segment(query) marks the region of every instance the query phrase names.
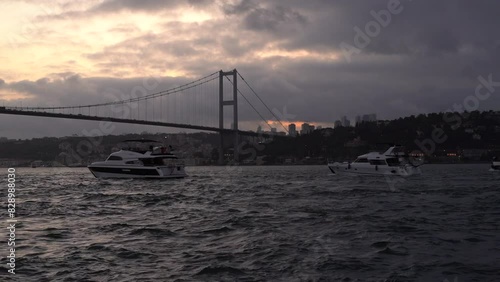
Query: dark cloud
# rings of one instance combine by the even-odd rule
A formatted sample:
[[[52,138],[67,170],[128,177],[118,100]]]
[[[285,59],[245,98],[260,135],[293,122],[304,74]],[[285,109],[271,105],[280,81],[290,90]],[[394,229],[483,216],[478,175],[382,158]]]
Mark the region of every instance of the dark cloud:
[[[231,36],[223,36],[220,40],[220,44],[226,56],[236,58],[243,56],[252,50],[255,50],[262,47],[262,43],[258,40],[245,40],[245,38],[240,38],[235,36]]]
[[[206,60],[215,59],[218,45],[217,39],[209,34],[201,34],[189,39],[181,39],[169,36],[166,34],[148,34],[135,37],[131,37],[127,40],[108,47],[101,51],[93,53],[86,54],[87,58],[94,62],[101,72],[109,72],[114,75],[123,72],[124,76],[129,76],[133,74],[148,75],[152,73],[161,74],[166,72],[180,69],[189,71]],[[196,24],[184,24],[174,23],[179,30]]]
[[[258,4],[251,0],[241,0],[235,3],[226,2],[222,2],[220,6],[224,13],[228,15],[238,15],[243,14],[249,11],[258,7]]]
[[[279,27],[293,25],[297,24],[302,25],[306,23],[307,21],[306,17],[296,11],[280,6],[278,6],[271,9],[265,8],[258,8],[253,10],[246,15],[244,19],[244,26],[249,29],[259,31],[263,30],[272,31],[277,31]]]
[[[378,54],[394,54],[428,56],[435,56],[440,54],[457,52],[464,46],[471,46],[475,48],[482,48],[495,45],[497,38],[485,35],[494,33],[493,27],[500,23],[494,12],[500,10],[500,2],[486,1],[476,4],[469,1],[452,1],[448,2],[434,1],[401,1],[402,12],[396,15],[392,15],[390,22],[386,27],[382,27],[380,32],[363,51]],[[366,24],[374,20],[371,12],[378,12],[387,9],[388,0],[368,1],[272,1],[276,5],[280,5],[301,15],[308,19],[308,24],[303,26],[301,31],[294,34],[288,34],[287,40],[281,42],[282,46],[289,49],[313,49],[317,50],[338,49],[340,44],[344,42],[354,45],[355,25],[365,31]],[[257,31],[275,27],[281,22],[282,17],[279,12],[271,12],[267,10],[259,13],[254,9],[254,14],[243,19],[246,28]]]

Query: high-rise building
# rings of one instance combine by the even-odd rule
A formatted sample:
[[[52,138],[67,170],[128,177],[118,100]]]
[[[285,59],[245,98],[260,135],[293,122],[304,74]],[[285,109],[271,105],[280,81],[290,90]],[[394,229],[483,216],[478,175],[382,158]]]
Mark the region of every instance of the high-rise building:
[[[292,123],[293,124],[289,124],[288,129],[289,136],[291,136],[295,137],[297,135],[296,126],[296,125]]]
[[[355,119],[356,126],[357,125],[359,125],[362,121],[362,117],[359,115],[357,115]]]
[[[334,123],[334,126],[335,128],[340,127],[342,126],[342,122],[340,120],[336,120]]]
[[[314,126],[307,123],[303,123],[301,126],[301,129],[300,134],[303,135],[311,133],[313,130],[314,132]]]
[[[376,114],[367,114],[363,115],[362,121],[365,122],[372,122],[377,121],[377,117]]]
[[[341,125],[345,127],[349,127],[350,125],[350,120],[348,120],[346,116],[343,116],[340,121],[341,121]]]
[[[363,122],[376,122],[377,120],[377,115],[374,113],[370,114],[365,114],[361,116],[360,115],[356,116],[356,125],[357,125]]]
[[[261,133],[262,131],[262,127],[259,125],[257,128],[257,133]]]

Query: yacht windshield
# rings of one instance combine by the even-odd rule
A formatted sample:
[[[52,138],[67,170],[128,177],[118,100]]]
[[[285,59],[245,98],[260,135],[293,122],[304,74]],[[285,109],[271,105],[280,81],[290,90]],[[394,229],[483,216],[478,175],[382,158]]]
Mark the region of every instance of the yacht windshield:
[[[387,158],[386,161],[389,166],[398,166],[400,164],[398,158]]]

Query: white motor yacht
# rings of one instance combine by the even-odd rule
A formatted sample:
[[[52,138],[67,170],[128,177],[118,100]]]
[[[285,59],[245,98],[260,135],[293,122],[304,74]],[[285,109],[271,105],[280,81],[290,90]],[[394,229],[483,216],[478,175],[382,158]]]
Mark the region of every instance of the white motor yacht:
[[[161,143],[154,140],[127,140],[123,142],[128,145],[118,151],[113,153],[104,161],[91,163],[88,167],[95,177],[100,178],[181,178],[186,177],[184,162],[178,159],[177,156],[171,153],[171,149],[161,145]],[[135,146],[131,144],[139,144]]]
[[[497,158],[494,158],[492,162],[491,169],[489,170],[494,171],[500,171],[500,161],[497,160]]]
[[[404,148],[401,146],[393,146],[383,153],[376,152],[372,152],[359,156],[354,162],[345,162],[341,163],[337,162],[328,164],[329,169],[335,174],[341,173],[356,174],[381,175],[389,175],[408,176],[422,174],[419,166],[423,164],[423,159],[412,159],[409,155],[404,152]]]

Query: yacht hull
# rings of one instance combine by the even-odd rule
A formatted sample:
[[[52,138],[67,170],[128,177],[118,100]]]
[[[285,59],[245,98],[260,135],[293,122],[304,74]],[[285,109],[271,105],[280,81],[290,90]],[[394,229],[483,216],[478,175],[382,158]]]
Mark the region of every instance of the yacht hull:
[[[419,175],[422,173],[420,168],[409,165],[396,166],[380,165],[358,164],[345,162],[341,163],[335,162],[337,163],[329,163],[328,166],[331,172],[335,174],[346,174],[369,175],[388,175],[401,176],[405,177],[413,175]]]
[[[171,178],[183,178],[187,176],[185,172],[184,167],[179,166],[177,167],[157,166],[159,167],[136,167],[114,166],[104,166],[90,165],[88,168],[96,178],[160,178],[164,179]]]
[[[497,161],[493,162],[491,166],[490,171],[500,171],[500,162],[495,162]]]

